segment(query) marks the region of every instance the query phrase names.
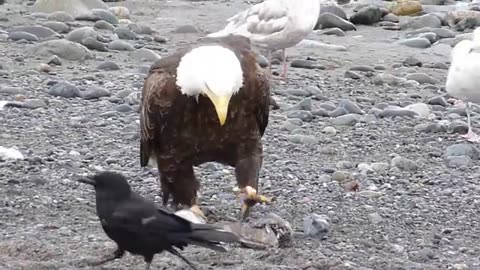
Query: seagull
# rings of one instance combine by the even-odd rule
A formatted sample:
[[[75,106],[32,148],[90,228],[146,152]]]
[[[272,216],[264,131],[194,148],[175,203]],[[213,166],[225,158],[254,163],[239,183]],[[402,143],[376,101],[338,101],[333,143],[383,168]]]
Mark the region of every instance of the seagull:
[[[286,48],[293,47],[305,38],[312,32],[317,22],[320,10],[320,0],[266,0],[247,9],[233,16],[227,20],[228,24],[224,29],[207,35],[207,37],[222,37],[234,34],[248,37],[255,44],[260,47],[268,50],[267,61],[268,59],[268,69],[271,70],[271,52],[282,49],[282,66],[283,68],[281,76],[285,79],[287,74],[286,53]]]
[[[452,49],[451,56],[451,64],[448,73],[446,83],[446,92],[450,95],[461,100],[460,103],[466,102],[466,110],[468,126],[468,133],[462,136],[471,142],[478,143],[480,142],[480,136],[472,130],[470,111],[472,103],[480,104],[480,31],[480,27],[478,27],[473,31],[473,40],[464,40],[460,42]]]

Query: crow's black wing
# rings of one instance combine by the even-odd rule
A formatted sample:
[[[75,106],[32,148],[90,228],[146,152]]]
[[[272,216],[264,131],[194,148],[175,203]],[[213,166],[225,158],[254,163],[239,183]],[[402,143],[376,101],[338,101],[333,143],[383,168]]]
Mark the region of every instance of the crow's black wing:
[[[190,222],[189,222],[166,210],[160,209],[152,202],[136,194],[135,194],[127,201],[125,201],[118,205],[104,225],[111,227],[115,227],[119,229],[124,229],[129,231],[152,235],[178,233],[185,233],[191,231]]]

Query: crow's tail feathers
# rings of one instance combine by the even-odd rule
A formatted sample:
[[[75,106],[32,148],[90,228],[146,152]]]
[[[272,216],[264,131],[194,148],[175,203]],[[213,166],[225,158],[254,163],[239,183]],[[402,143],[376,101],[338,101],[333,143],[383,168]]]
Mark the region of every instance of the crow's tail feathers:
[[[238,236],[233,233],[217,227],[207,224],[191,224],[192,230],[186,240],[190,244],[200,246],[214,250],[223,252],[227,250],[219,245],[222,243],[231,243],[238,242],[239,240]]]

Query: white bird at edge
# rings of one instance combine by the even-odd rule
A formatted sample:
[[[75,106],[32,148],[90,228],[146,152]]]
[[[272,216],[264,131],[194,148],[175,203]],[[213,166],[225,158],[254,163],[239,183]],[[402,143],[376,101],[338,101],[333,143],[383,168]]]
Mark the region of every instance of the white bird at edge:
[[[271,52],[282,49],[282,78],[286,79],[287,70],[286,57],[286,48],[294,46],[307,37],[309,33],[313,31],[318,19],[321,4],[319,0],[268,0],[252,6],[246,10],[239,13],[233,16],[227,20],[228,24],[223,30],[207,35],[207,37],[221,37],[233,34],[240,35],[247,37],[256,45],[268,50],[267,58],[269,71],[271,71]]]
[[[480,104],[480,27],[478,27],[473,31],[473,40],[464,40],[458,43],[451,51],[451,64],[448,73],[446,83],[446,90],[448,94],[466,103],[466,110],[468,126],[468,133],[462,136],[471,142],[478,143],[480,142],[480,136],[472,130],[470,111],[471,109],[471,103]]]

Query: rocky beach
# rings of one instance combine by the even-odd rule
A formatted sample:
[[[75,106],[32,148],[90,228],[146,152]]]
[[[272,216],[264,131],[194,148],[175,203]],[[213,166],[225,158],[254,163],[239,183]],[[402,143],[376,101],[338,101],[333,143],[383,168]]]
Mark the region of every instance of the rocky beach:
[[[460,137],[467,129],[465,109],[454,104],[456,100],[446,94],[445,85],[452,47],[460,41],[471,37],[473,29],[480,24],[480,3],[440,0],[361,1],[323,2],[316,29],[303,42],[288,50],[288,79],[283,81],[275,76],[272,82],[272,94],[279,107],[271,110],[269,124],[263,139],[265,154],[259,185],[261,193],[277,198],[273,205],[256,205],[247,224],[256,224],[271,212],[287,222],[293,233],[286,243],[259,248],[231,244],[225,254],[190,246],[182,253],[201,269],[396,270],[480,269],[480,211],[479,146]],[[48,270],[53,269],[144,269],[143,258],[130,255],[97,268],[89,268],[84,262],[114,251],[115,245],[104,233],[95,212],[94,191],[74,181],[79,177],[102,169],[125,173],[135,191],[160,203],[156,169],[141,168],[139,162],[139,103],[144,80],[151,64],[162,57],[224,27],[228,18],[258,1],[129,0],[125,2],[105,2],[105,8],[91,8],[79,15],[62,11],[50,12],[32,1],[8,0],[0,6],[0,269]],[[200,205],[222,221],[237,221],[240,203],[233,190],[236,184],[232,168],[210,162],[195,169],[201,183]],[[162,253],[154,258],[152,269],[187,269],[183,262],[170,254]],[[480,109],[473,108],[473,128],[480,129]],[[279,74],[281,58],[279,52],[273,59],[273,72]],[[258,62],[265,67],[265,52],[258,50]]]

